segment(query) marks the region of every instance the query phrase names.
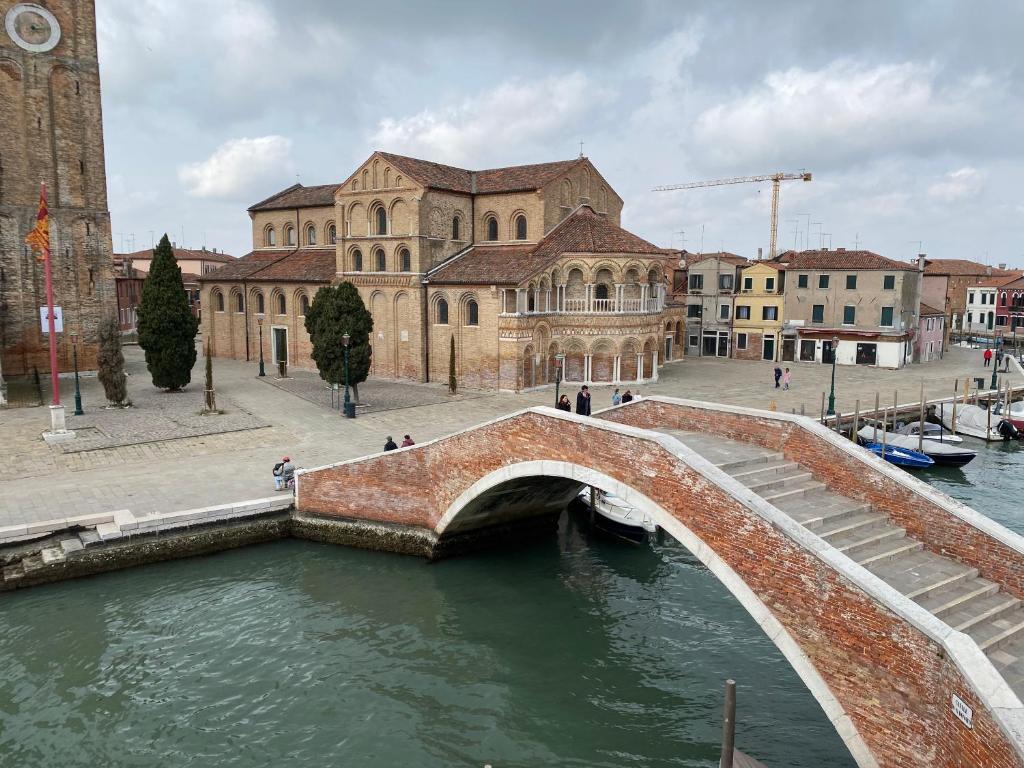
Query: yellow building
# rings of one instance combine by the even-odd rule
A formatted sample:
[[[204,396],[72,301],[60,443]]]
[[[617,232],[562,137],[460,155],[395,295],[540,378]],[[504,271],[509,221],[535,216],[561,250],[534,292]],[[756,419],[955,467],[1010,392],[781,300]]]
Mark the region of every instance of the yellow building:
[[[785,358],[781,348],[785,343],[782,338],[785,278],[784,265],[763,261],[757,261],[741,270],[738,294],[735,298],[733,325],[733,342],[734,357],[740,359],[777,361],[782,359],[792,359],[792,355]]]

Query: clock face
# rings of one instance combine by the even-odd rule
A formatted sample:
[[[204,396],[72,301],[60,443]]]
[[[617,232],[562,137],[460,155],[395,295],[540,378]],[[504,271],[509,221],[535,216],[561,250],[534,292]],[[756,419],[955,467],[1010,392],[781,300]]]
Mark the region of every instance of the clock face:
[[[21,3],[12,7],[6,15],[5,22],[6,31],[13,41],[24,50],[37,53],[49,51],[56,46],[60,38],[60,27],[58,21],[50,11],[38,5],[30,3]]]

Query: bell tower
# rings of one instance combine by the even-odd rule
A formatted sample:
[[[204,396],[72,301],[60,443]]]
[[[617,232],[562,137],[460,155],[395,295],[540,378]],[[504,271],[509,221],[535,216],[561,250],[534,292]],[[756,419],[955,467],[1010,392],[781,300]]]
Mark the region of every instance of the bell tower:
[[[46,303],[42,265],[25,243],[25,236],[34,227],[41,182],[47,185],[54,300],[63,313],[63,332],[58,332],[58,365],[63,372],[71,368],[71,333],[77,333],[79,369],[96,368],[97,325],[106,312],[116,312],[109,210],[107,200],[94,0],[42,0],[30,3],[0,0],[0,115],[0,279],[0,371],[7,376],[49,372],[48,340],[41,327],[40,310]]]

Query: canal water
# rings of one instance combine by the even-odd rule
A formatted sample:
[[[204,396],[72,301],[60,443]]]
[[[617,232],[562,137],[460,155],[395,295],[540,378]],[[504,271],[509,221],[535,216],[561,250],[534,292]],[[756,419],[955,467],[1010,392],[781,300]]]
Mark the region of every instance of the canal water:
[[[523,549],[485,553],[430,565],[418,559],[289,541],[39,588],[0,597],[0,754],[2,766],[319,766],[323,765],[528,768],[540,766],[717,766],[722,688],[727,676],[738,680],[738,746],[771,766],[854,766],[848,752],[792,669],[739,605],[685,549],[673,543],[639,548],[593,537],[564,516],[558,536]],[[1024,450],[992,445],[965,469],[921,476],[1019,531]]]

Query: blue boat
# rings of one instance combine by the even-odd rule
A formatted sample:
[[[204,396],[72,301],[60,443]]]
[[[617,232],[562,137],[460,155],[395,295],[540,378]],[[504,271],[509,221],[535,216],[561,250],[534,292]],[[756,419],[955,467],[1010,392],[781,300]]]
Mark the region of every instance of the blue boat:
[[[934,465],[934,460],[926,454],[909,449],[886,444],[884,448],[884,456],[885,460],[905,469],[921,469],[928,468]],[[864,441],[863,446],[878,456],[883,456],[883,446],[881,442]]]

